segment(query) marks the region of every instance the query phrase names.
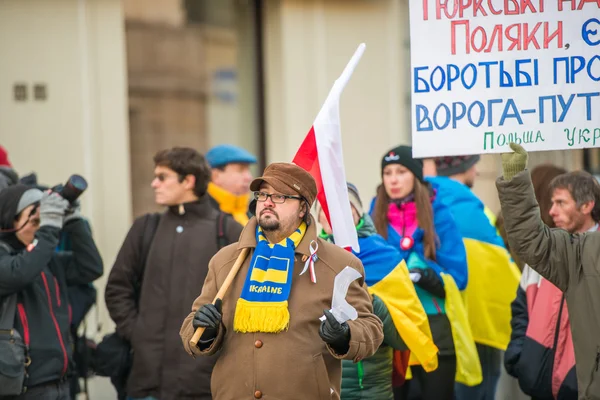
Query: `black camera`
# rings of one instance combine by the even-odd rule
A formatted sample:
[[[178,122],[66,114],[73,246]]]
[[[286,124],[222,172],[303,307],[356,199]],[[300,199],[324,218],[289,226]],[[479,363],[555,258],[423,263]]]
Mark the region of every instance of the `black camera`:
[[[81,176],[75,174],[70,176],[65,185],[58,185],[52,189],[59,194],[71,204],[73,204],[79,197],[88,187],[87,181]]]

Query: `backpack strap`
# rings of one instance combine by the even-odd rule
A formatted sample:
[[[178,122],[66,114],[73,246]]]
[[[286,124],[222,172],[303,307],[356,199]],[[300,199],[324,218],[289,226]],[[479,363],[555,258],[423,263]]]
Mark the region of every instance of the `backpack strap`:
[[[227,214],[219,210],[219,214],[217,218],[217,245],[219,250],[226,246],[231,244],[226,235],[226,230]]]
[[[161,215],[160,213],[153,213],[145,215],[144,228],[142,238],[139,244],[139,257],[137,265],[134,267],[136,271],[136,281],[134,285],[136,292],[135,298],[139,300],[142,284],[144,274],[147,262],[148,254],[157,229]]]
[[[140,255],[141,257],[139,261],[140,273],[138,279],[141,281],[143,277],[147,261],[149,251],[157,229],[160,219],[161,215],[162,214],[158,213],[147,214],[146,218],[142,240],[140,251],[141,249]]]

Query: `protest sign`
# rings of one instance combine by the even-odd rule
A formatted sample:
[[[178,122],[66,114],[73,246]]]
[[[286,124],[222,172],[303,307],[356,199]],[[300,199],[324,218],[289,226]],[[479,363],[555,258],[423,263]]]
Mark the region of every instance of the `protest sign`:
[[[411,110],[413,150],[415,157],[508,152],[508,142],[517,142],[529,151],[600,147],[600,0],[410,0],[412,106]]]

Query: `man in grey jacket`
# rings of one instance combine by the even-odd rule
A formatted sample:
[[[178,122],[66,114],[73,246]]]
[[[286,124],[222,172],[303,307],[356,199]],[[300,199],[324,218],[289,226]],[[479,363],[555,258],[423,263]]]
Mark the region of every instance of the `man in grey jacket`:
[[[577,368],[577,376],[580,400],[600,399],[600,247],[600,236],[599,232],[573,234],[561,229],[550,229],[542,221],[527,167],[527,152],[519,145],[511,143],[512,153],[502,155],[503,177],[499,178],[496,183],[505,220],[505,226],[511,248],[533,269],[565,293],[569,311]]]

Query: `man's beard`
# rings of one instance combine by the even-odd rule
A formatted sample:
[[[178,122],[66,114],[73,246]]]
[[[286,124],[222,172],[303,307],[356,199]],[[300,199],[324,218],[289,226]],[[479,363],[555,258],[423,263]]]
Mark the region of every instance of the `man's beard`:
[[[261,215],[258,222],[263,231],[275,231],[279,230],[281,225],[279,221],[279,219],[278,221],[272,213],[272,217],[270,218],[266,218]]]

